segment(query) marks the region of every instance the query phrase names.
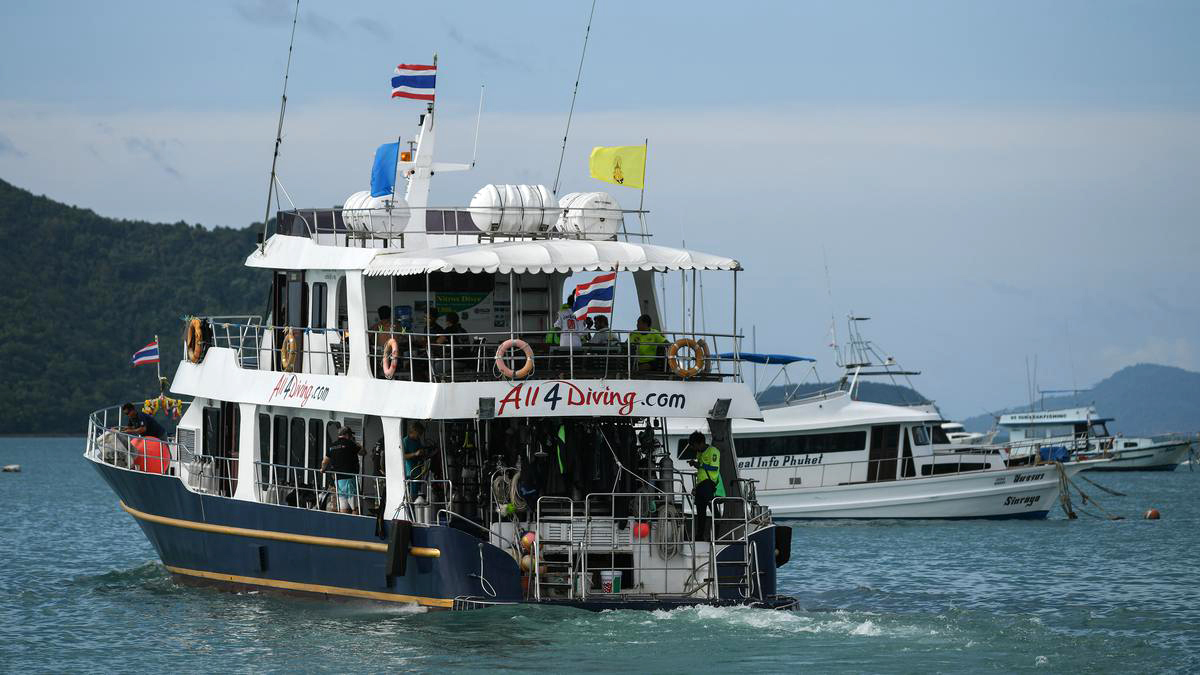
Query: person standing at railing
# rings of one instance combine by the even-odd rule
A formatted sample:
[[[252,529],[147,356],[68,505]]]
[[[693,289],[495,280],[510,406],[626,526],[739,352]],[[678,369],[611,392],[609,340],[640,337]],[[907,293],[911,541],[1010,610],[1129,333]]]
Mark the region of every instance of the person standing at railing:
[[[636,366],[638,370],[650,370],[661,369],[663,361],[661,355],[666,346],[667,341],[663,334],[653,327],[650,315],[644,314],[637,319],[637,331],[629,336],[629,343],[631,351],[636,354]]]
[[[338,510],[342,513],[359,515],[357,476],[360,472],[360,462],[359,457],[365,454],[365,450],[354,438],[354,431],[349,426],[342,426],[338,433],[338,439],[330,445],[322,462],[321,471],[325,472],[331,469],[335,472],[335,481]]]
[[[712,503],[715,497],[725,497],[725,492],[720,472],[720,451],[713,446],[707,444],[703,433],[695,430],[689,437],[689,448],[695,455],[695,459],[688,461],[696,470],[693,492],[695,504],[695,516],[692,528],[697,541],[709,539],[708,524],[708,513],[711,507],[715,518],[716,510]]]
[[[611,331],[607,317],[603,315],[597,315],[594,320],[594,330],[588,339],[589,346],[599,346],[606,347],[611,345],[620,343],[620,338]]]
[[[436,344],[441,346],[441,374],[448,378],[451,374],[451,368],[449,360],[455,358],[463,352],[468,340],[466,331],[461,324],[458,312],[448,311],[445,315],[447,326],[435,340]]]
[[[385,305],[377,308],[378,320],[370,326],[369,330],[373,333],[373,346],[374,350],[371,356],[371,363],[376,365],[380,363],[380,358],[382,355],[384,347],[391,337],[394,329],[391,317],[391,311],[389,307]]]

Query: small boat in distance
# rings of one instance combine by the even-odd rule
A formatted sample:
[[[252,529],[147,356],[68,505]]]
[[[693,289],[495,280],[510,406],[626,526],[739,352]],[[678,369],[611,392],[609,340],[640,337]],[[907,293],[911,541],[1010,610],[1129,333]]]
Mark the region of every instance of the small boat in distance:
[[[999,426],[1008,430],[1010,443],[1030,449],[1034,452],[1043,447],[1064,447],[1077,457],[1087,459],[1110,457],[1112,461],[1089,468],[1100,471],[1172,471],[1189,457],[1192,439],[1181,435],[1167,435],[1151,437],[1112,436],[1106,425],[1115,419],[1099,417],[1094,406],[1004,414],[999,417]]]

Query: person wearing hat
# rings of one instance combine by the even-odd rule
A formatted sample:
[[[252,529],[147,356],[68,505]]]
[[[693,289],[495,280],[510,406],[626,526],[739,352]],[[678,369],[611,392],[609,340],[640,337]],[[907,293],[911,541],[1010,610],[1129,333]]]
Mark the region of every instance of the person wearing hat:
[[[357,476],[360,472],[360,462],[359,457],[365,454],[365,450],[354,438],[354,431],[349,426],[342,426],[338,433],[338,439],[329,446],[321,467],[322,473],[331,470],[335,472],[335,479],[338,510],[342,513],[359,515],[357,480]]]

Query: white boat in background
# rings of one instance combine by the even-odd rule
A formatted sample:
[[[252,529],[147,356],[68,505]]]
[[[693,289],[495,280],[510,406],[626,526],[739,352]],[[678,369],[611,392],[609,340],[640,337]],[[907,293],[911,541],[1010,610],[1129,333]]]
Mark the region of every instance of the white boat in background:
[[[944,421],[940,426],[950,443],[956,445],[986,445],[992,443],[997,433],[996,429],[985,433],[966,431],[964,425],[958,422]]]
[[[1115,418],[1100,418],[1093,406],[1081,407],[1005,414],[1000,417],[999,426],[1009,431],[1009,438],[1012,443],[1036,453],[1044,449],[1064,448],[1076,457],[1090,459],[1101,457],[1111,457],[1110,462],[1094,466],[1095,470],[1112,471],[1130,470],[1149,471],[1172,471],[1189,457],[1191,438],[1177,435],[1146,437],[1111,436],[1106,424]]]
[[[1108,460],[1041,462],[1033,456],[1012,463],[1000,448],[953,445],[942,431],[940,414],[926,410],[854,400],[851,388],[830,391],[762,410],[763,420],[735,420],[731,425],[737,451],[739,475],[754,482],[756,496],[776,517],[788,519],[943,519],[966,518],[1044,518],[1058,500],[1063,477]],[[667,439],[680,450],[692,426],[671,421]],[[680,455],[675,461],[681,466],[688,457]],[[753,360],[755,355],[742,353],[742,360]]]

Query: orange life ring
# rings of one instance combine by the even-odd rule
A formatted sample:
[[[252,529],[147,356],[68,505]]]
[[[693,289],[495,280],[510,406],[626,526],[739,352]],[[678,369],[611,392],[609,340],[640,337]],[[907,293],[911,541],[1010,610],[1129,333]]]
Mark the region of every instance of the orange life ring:
[[[399,350],[398,343],[394,337],[390,337],[385,344],[381,358],[381,365],[384,376],[388,379],[393,379],[397,369],[399,361],[397,354]]]
[[[520,339],[508,339],[498,347],[495,357],[495,364],[502,375],[507,378],[523,379],[531,374],[534,369],[534,358],[533,351],[527,343]],[[525,361],[521,368],[515,371],[503,362],[507,352],[514,347],[519,349],[525,354]]]
[[[203,356],[203,331],[201,318],[194,317],[188,322],[185,332],[185,351],[187,359],[192,363],[199,363]]]
[[[294,372],[299,351],[299,346],[292,328],[286,326],[285,331],[285,336],[279,349],[280,355],[280,365],[285,372]]]
[[[667,350],[668,365],[673,372],[680,377],[685,379],[696,375],[703,370],[706,356],[706,351],[702,344],[690,338],[680,338],[670,345]],[[683,347],[689,347],[694,353],[694,365],[689,368],[682,368],[676,357],[678,350]]]

